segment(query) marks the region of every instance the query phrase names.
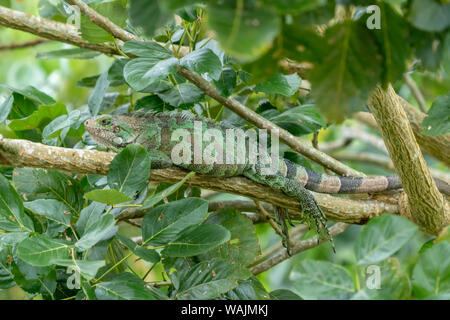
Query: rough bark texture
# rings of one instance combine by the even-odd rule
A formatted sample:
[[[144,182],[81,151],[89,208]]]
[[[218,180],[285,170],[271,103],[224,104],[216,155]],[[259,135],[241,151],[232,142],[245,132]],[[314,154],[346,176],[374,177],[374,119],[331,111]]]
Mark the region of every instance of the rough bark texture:
[[[407,196],[406,208],[401,209],[401,214],[410,218],[416,223],[425,231],[431,234],[438,234],[450,221],[450,215],[448,203],[444,197],[438,190],[418,145],[406,113],[403,108],[401,100],[390,85],[387,90],[377,87],[372,93],[369,99],[368,105],[380,129],[387,148],[397,172],[401,179],[404,190]]]

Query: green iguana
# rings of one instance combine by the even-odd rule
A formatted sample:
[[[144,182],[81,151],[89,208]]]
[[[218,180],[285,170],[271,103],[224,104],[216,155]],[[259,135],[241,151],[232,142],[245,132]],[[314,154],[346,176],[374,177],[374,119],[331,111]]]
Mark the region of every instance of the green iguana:
[[[203,174],[219,177],[228,177],[242,175],[256,182],[267,185],[284,193],[298,200],[305,217],[309,225],[314,225],[320,237],[326,237],[330,238],[324,215],[309,190],[324,193],[370,193],[401,188],[401,183],[398,176],[381,176],[364,178],[331,176],[312,171],[286,159],[278,158],[278,169],[272,174],[266,174],[263,169],[268,165],[262,164],[259,157],[253,162],[249,162],[249,150],[251,146],[247,138],[245,148],[242,152],[246,152],[243,161],[231,161],[224,163],[210,163],[189,161],[175,164],[180,167]],[[116,115],[101,115],[85,121],[85,127],[94,140],[108,147],[123,148],[129,144],[136,143],[140,144],[147,149],[151,158],[151,169],[165,168],[174,165],[171,157],[172,151],[180,145],[180,139],[173,139],[172,135],[179,129],[183,129],[188,132],[190,141],[201,132],[202,136],[209,129],[216,129],[225,136],[226,130],[234,128],[224,123],[216,123],[212,120],[198,117],[186,112],[165,112],[160,113],[150,112],[143,113]],[[450,190],[449,185],[442,181],[437,181],[441,190],[448,194]],[[237,140],[233,139],[233,151],[235,160],[239,151],[235,145]],[[195,132],[194,125],[200,123],[200,131]],[[195,146],[193,142],[189,148],[195,154]],[[200,152],[204,152],[207,146],[202,146]],[[227,150],[225,141],[223,150]],[[282,225],[286,231],[287,227]]]

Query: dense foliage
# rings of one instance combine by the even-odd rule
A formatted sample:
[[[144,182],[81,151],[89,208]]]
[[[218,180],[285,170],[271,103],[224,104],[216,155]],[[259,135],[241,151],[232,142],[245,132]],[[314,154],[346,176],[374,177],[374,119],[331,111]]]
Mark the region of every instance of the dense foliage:
[[[339,138],[339,125],[354,112],[367,110],[365,104],[369,94],[378,83],[385,87],[390,84],[408,100],[413,101],[409,89],[403,82],[403,73],[413,74],[431,106],[422,126],[427,135],[450,134],[450,33],[450,4],[442,0],[383,1],[349,0],[226,0],[222,1],[158,0],[84,1],[98,12],[145,41],[128,41],[121,46],[118,40],[82,15],[80,29],[83,39],[93,43],[106,43],[120,50],[122,56],[108,57],[97,52],[50,42],[18,53],[2,52],[1,67],[0,133],[5,137],[28,140],[54,146],[92,149],[97,145],[84,130],[83,121],[99,114],[118,114],[140,110],[188,110],[196,114],[242,127],[252,125],[212,99],[177,72],[180,66],[202,75],[225,97],[232,97],[296,136],[307,139],[320,130],[322,143]],[[208,200],[240,199],[236,196],[221,194],[205,197],[204,190],[183,185],[192,175],[175,184],[151,184],[150,159],[146,150],[139,145],[131,145],[116,154],[107,176],[73,174],[35,168],[0,168],[0,289],[21,288],[29,298],[58,299],[314,299],[318,298],[363,299],[450,299],[450,249],[448,228],[440,237],[430,237],[405,218],[388,214],[373,218],[364,226],[353,226],[336,239],[337,254],[327,242],[302,253],[258,276],[249,271],[262,251],[281,241],[268,224],[255,224],[234,207],[208,212]],[[73,13],[66,2],[46,0],[25,4],[2,0],[0,5],[40,15],[45,18],[65,22]],[[133,207],[148,211],[138,227],[115,221],[117,216]],[[283,146],[284,157],[322,173],[323,168]],[[380,28],[369,28],[370,13],[365,9],[373,3],[380,9]],[[369,174],[384,174],[389,172],[374,165],[351,163],[354,167]],[[354,152],[374,152],[364,144],[351,144]],[[14,40],[17,32],[1,29],[5,42]],[[430,166],[445,170],[445,166],[429,157]],[[18,293],[0,290],[0,298]],[[313,237],[313,231],[303,233],[301,240]]]

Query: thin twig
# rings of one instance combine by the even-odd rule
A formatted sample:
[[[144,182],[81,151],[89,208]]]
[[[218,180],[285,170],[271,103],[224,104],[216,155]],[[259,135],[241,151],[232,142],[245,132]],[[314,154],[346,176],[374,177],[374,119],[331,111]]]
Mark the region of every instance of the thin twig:
[[[272,218],[271,216],[259,202],[255,200],[254,202],[256,206],[261,213],[267,220],[268,222],[277,234],[282,238],[283,238],[283,234],[279,227],[276,223]]]
[[[41,38],[33,40],[19,43],[1,44],[0,45],[0,51],[10,50],[24,48],[36,46],[43,43],[49,42],[49,40],[47,39]]]
[[[427,113],[428,108],[427,107],[425,99],[416,83],[412,77],[407,73],[406,72],[403,76],[404,80],[406,84],[410,89],[412,94],[416,100],[421,111],[425,113]]]

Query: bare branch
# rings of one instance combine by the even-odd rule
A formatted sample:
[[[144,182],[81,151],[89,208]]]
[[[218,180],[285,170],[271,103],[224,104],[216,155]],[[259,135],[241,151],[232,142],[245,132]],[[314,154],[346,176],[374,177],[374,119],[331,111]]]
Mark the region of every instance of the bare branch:
[[[403,78],[405,82],[410,89],[412,94],[416,100],[418,104],[421,111],[425,113],[426,113],[428,109],[426,103],[426,102],[420,90],[415,82],[412,78],[408,73],[403,74]]]
[[[0,45],[0,51],[10,50],[24,48],[36,46],[43,43],[49,42],[49,40],[47,39],[46,39],[41,38],[33,40],[19,43],[1,44]]]

